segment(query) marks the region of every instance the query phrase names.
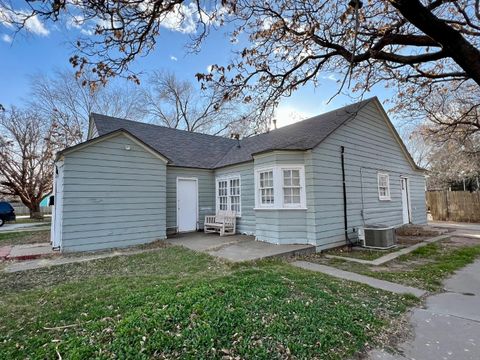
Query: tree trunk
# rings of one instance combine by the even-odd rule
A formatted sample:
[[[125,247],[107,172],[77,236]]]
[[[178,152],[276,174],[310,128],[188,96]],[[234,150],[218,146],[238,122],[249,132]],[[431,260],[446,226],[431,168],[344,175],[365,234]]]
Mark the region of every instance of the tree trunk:
[[[33,219],[43,219],[43,214],[41,213],[40,206],[40,201],[36,203],[32,203],[30,207],[29,206],[30,218]]]
[[[390,0],[391,4],[411,23],[442,46],[442,47],[448,54],[476,83],[480,85],[480,51],[467,40],[463,37],[461,33],[450,26],[444,21],[437,17],[418,0]]]

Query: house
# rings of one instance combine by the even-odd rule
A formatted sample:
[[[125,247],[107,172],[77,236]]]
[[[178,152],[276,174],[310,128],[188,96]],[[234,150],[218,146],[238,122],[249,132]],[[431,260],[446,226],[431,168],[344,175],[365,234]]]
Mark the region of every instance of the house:
[[[415,164],[376,97],[262,134],[239,140],[184,131],[96,114],[91,114],[88,141],[64,150],[57,157],[55,183],[56,201],[52,235],[53,245],[65,251],[93,250],[134,245],[165,238],[169,233],[202,230],[204,217],[219,210],[231,209],[237,212],[237,232],[254,235],[258,240],[276,244],[302,243],[315,245],[319,250],[342,245],[357,236],[358,229],[365,225],[382,224],[393,226],[409,223],[426,224],[425,187],[424,171]]]

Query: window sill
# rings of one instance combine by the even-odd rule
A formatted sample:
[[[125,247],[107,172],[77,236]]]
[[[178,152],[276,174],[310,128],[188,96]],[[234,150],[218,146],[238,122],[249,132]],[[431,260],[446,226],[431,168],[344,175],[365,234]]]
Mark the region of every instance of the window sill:
[[[379,201],[391,201],[391,198],[379,198]]]
[[[277,207],[272,207],[264,208],[260,207],[260,208],[257,207],[253,209],[256,211],[257,210],[300,210],[304,211],[308,209],[305,207],[294,208],[284,207],[281,208]]]

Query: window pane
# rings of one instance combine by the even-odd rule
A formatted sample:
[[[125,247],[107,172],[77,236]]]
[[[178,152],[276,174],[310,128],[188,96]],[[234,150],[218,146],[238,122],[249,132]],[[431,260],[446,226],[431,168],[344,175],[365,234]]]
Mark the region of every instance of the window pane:
[[[291,186],[292,184],[291,171],[289,170],[283,170],[284,187],[285,186]]]
[[[299,170],[292,170],[292,185],[295,186],[300,186],[300,175]]]

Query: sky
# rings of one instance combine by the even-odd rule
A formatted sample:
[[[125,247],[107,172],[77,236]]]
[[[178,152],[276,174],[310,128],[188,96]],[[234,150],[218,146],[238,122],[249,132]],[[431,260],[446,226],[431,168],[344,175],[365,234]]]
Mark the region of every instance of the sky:
[[[86,24],[79,25],[71,21],[65,24],[44,23],[38,18],[32,19],[27,25],[27,31],[17,35],[2,19],[2,13],[0,8],[0,104],[6,107],[19,104],[28,99],[30,79],[32,74],[40,73],[49,74],[55,71],[70,68],[68,60],[73,53],[71,43],[80,35],[86,35],[90,30]],[[148,73],[154,70],[172,71],[180,78],[196,81],[195,74],[199,72],[206,72],[211,64],[226,64],[232,56],[232,51],[239,48],[240,44],[232,44],[223,31],[212,32],[197,54],[189,52],[186,45],[194,28],[188,21],[181,24],[171,18],[163,27],[155,50],[145,57],[138,58],[132,69],[141,73],[140,80],[145,82]],[[283,100],[275,113],[278,127],[352,103],[352,99],[342,94],[327,102],[338,90],[338,75],[330,73],[322,74],[321,84],[316,88],[310,85],[299,90],[292,96]],[[376,96],[383,102],[392,96],[392,92],[378,86],[364,97]],[[18,7],[21,8],[23,2],[18,2]]]

